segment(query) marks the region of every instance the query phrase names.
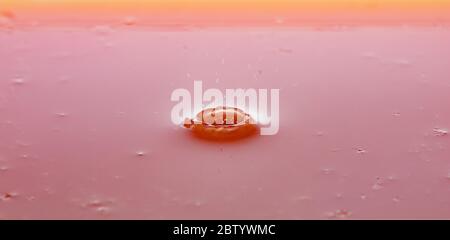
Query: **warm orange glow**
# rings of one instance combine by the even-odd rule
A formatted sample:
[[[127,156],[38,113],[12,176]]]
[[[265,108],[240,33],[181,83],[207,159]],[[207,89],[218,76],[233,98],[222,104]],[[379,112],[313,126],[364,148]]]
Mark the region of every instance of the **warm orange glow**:
[[[109,18],[111,14],[123,16],[131,15],[139,17],[141,21],[150,23],[173,22],[188,24],[207,23],[251,22],[259,24],[273,22],[277,19],[287,24],[295,24],[310,21],[354,22],[375,21],[389,22],[410,21],[422,21],[435,22],[450,21],[450,0],[0,0],[0,11],[11,11],[20,16],[34,16],[32,18],[57,19],[90,18]]]
[[[265,10],[284,9],[288,10],[297,9],[352,9],[356,10],[373,9],[423,9],[450,7],[450,0],[1,0],[3,6],[18,8],[69,8],[128,9],[140,9],[144,8],[151,9],[224,9],[256,9]]]

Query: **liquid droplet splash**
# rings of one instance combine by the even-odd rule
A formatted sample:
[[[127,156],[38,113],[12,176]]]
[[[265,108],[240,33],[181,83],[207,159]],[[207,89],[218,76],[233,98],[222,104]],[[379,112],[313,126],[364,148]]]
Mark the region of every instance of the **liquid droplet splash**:
[[[186,119],[183,126],[192,130],[195,136],[204,139],[219,141],[225,141],[242,139],[256,134],[259,129],[252,117],[241,109],[229,107],[216,107],[214,108],[208,108],[198,113],[194,119]]]

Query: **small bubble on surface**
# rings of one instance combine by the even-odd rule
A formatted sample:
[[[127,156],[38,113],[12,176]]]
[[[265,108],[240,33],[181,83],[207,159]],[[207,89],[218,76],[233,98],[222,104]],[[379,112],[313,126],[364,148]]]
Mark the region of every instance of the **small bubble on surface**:
[[[333,212],[329,212],[326,214],[328,217],[328,218],[345,219],[349,218],[352,214],[352,212],[348,210],[344,209],[339,209]]]
[[[64,118],[68,116],[68,114],[64,112],[60,112],[56,113],[57,116],[61,118]]]
[[[137,156],[142,157],[146,155],[147,153],[144,151],[137,151],[136,154]]]
[[[363,194],[363,195],[360,196],[361,200],[366,200],[367,198],[367,196]]]
[[[395,117],[399,117],[401,115],[400,112],[394,112],[391,114]]]
[[[362,148],[359,147],[355,149],[358,154],[363,154],[367,153],[367,150],[366,150]]]
[[[114,201],[110,199],[104,199],[96,197],[95,197],[83,204],[82,205],[83,207],[91,209],[97,213],[101,215],[108,215],[110,214],[112,209],[112,205],[114,204]]]
[[[36,200],[36,197],[34,196],[29,196],[25,199],[27,199],[27,201],[32,201]]]
[[[6,193],[2,193],[0,196],[0,200],[4,201],[8,201],[13,199],[19,196],[18,195],[18,194],[14,192],[4,192]]]
[[[101,215],[109,215],[111,212],[111,208],[109,207],[101,206],[103,207],[98,207],[94,210]]]
[[[372,189],[375,190],[379,190],[383,188],[384,188],[384,182],[381,178],[377,177],[376,180],[376,182],[372,185]]]
[[[321,170],[323,174],[327,175],[331,175],[330,174],[334,173],[334,169],[329,168],[325,168]]]
[[[434,135],[437,136],[447,136],[449,134],[449,130],[446,128],[441,128],[437,127],[433,129]]]
[[[322,131],[318,131],[313,135],[321,137],[325,135],[326,134]]]
[[[114,202],[111,200],[106,200],[95,198],[87,202],[84,206],[86,207],[90,207],[94,208],[107,206],[112,204]]]

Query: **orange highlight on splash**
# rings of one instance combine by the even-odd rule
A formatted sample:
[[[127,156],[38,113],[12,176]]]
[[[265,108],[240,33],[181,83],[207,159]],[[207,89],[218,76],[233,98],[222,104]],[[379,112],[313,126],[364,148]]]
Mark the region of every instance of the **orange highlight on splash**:
[[[217,141],[230,141],[242,139],[250,136],[255,135],[260,131],[256,123],[249,114],[246,113],[242,110],[237,108],[220,106],[221,107],[209,108],[205,109],[198,113],[194,119],[186,119],[183,127],[191,129],[194,135],[202,139]]]

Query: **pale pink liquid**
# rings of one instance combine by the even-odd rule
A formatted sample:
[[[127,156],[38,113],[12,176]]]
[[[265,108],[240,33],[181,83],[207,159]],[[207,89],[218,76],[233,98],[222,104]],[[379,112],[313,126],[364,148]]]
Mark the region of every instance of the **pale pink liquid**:
[[[0,217],[8,219],[221,219],[450,218],[450,138],[446,132],[450,125],[450,30],[444,27],[363,26],[344,28],[257,28],[153,29],[137,26],[126,28],[84,26],[50,27],[37,26],[21,29],[0,31],[0,192]],[[170,110],[175,103],[170,101],[170,95],[175,88],[193,89],[193,80],[202,80],[205,88],[280,88],[280,132],[274,136],[261,136],[233,143],[212,143],[195,139],[185,130],[170,123]]]

